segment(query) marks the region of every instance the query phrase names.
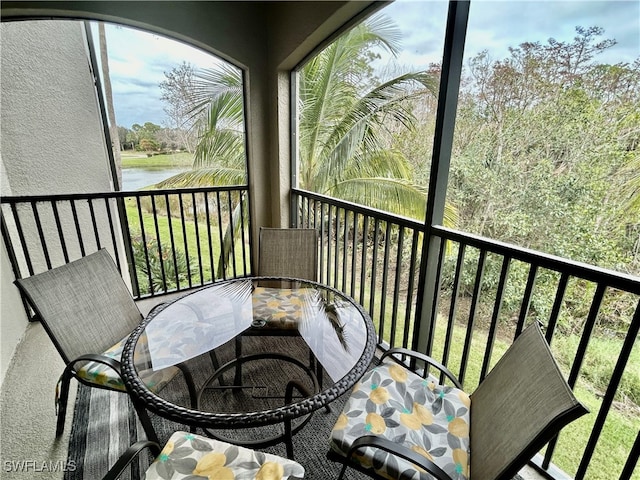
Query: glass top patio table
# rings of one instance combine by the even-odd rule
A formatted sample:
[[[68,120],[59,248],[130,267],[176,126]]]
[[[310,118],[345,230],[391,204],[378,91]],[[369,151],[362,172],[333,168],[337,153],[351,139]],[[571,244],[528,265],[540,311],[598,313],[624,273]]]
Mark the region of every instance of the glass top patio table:
[[[123,350],[122,363],[123,379],[135,403],[159,415],[174,421],[203,428],[242,428],[273,424],[301,417],[327,405],[350,389],[363,375],[373,359],[376,342],[373,324],[368,314],[352,299],[334,288],[314,282],[274,277],[255,277],[222,281],[180,297],[151,313],[132,333]],[[311,357],[317,363],[315,369],[307,368],[305,374],[321,378],[312,378],[312,388],[299,390],[294,397],[275,405],[259,404],[234,412],[225,401],[206,402],[199,400],[196,408],[189,404],[187,395],[183,401],[170,397],[172,389],[165,388],[154,394],[140,379],[139,372],[143,370],[159,372],[174,366],[184,366],[193,373],[199,397],[214,384],[220,389],[238,387],[238,378],[232,381],[222,376],[225,371],[250,371],[249,365],[266,379],[281,369],[307,367]],[[269,362],[276,362],[275,370],[259,372]],[[218,357],[227,350],[227,363],[218,364]],[[294,341],[303,345],[306,356],[292,346]],[[171,385],[184,385],[180,378],[175,378]],[[271,351],[273,345],[281,347],[281,353]],[[242,352],[238,357],[238,345],[241,340]],[[248,338],[254,343],[244,346]]]

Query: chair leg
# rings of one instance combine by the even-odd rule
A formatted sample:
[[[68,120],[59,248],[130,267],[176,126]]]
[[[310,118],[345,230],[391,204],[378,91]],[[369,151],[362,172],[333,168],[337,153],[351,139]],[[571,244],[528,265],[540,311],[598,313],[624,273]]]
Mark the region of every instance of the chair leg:
[[[65,369],[60,379],[60,389],[59,396],[57,399],[57,412],[56,437],[60,437],[64,430],[70,385],[70,381],[72,377],[71,370],[65,368]]]
[[[132,402],[144,431],[148,441],[159,443],[159,440],[156,432],[151,422],[150,418],[146,409],[138,402],[132,399]]]
[[[190,400],[191,409],[198,410],[198,396],[193,378],[193,377],[184,362],[176,365],[181,371],[184,377],[188,389]],[[190,433],[196,433],[196,426],[190,426]]]
[[[234,386],[240,386],[242,383],[242,362],[237,362],[235,369]],[[237,336],[235,340],[236,358],[242,358],[242,336]]]
[[[348,466],[346,462],[342,464],[343,465],[337,480],[341,480],[343,477],[345,473]]]

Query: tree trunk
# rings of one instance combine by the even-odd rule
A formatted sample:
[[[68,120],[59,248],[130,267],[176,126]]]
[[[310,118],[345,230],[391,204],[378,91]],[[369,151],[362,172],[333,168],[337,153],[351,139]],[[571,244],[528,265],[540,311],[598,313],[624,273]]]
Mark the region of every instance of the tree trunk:
[[[110,134],[117,177],[117,181],[116,190],[122,190],[122,173],[121,150],[113,102],[109,70],[107,44],[104,23],[98,22],[99,36],[99,43],[102,75],[109,126],[109,130]]]

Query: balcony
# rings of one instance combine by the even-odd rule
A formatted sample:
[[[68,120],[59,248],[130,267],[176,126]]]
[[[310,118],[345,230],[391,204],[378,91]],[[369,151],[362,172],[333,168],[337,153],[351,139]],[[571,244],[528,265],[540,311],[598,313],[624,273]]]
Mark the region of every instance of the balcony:
[[[55,149],[59,123],[45,140],[25,129],[24,150],[15,156],[10,142],[3,142],[3,183],[7,164],[18,179],[2,196],[2,272],[4,361],[24,333],[19,356],[3,375],[3,398],[14,381],[21,383],[25,398],[49,398],[62,367],[38,322],[26,323],[30,312],[10,283],[102,248],[109,249],[143,312],[165,299],[225,279],[251,275],[256,261],[255,239],[260,226],[314,227],[320,234],[320,281],[340,289],[365,307],[376,325],[379,348],[410,347],[433,355],[460,377],[466,389],[473,390],[525,325],[539,320],[569,382],[592,412],[565,430],[533,459],[532,470],[546,478],[567,478],[563,470],[576,479],[602,478],[603,458],[615,454],[618,469],[603,478],[636,479],[640,446],[638,396],[630,395],[628,386],[638,375],[638,335],[640,327],[640,279],[441,226],[450,153],[440,148],[432,166],[426,222],[421,222],[296,188],[292,164],[294,139],[291,133],[292,87],[289,81],[292,70],[330,37],[383,2],[341,2],[186,2],[178,10],[168,2],[130,2],[126,12],[120,2],[2,2],[3,21],[39,17],[115,20],[174,36],[206,48],[247,67],[247,152],[250,183],[241,186],[114,192],[110,187],[113,171],[96,180],[108,168],[104,153],[110,143],[102,137],[98,149],[79,153],[71,160]],[[15,445],[40,445],[26,450],[39,460],[66,459],[66,438],[53,442],[53,411],[35,426],[31,419],[40,418],[29,401],[19,407],[3,404],[3,452],[22,452]],[[441,86],[439,116],[434,139],[435,145],[451,145],[455,112],[455,80]],[[447,37],[449,60],[461,62],[461,32],[454,29]],[[583,314],[579,329],[567,332],[561,322],[567,305]],[[69,130],[82,127],[84,119],[55,106],[55,114],[64,117]],[[613,309],[623,327],[613,332],[600,327]],[[610,364],[598,365],[601,336],[608,338]],[[40,115],[38,108],[30,108],[23,115]],[[2,96],[5,113],[12,107]],[[20,410],[28,419],[11,417]],[[41,477],[60,478],[57,471]],[[47,374],[46,382],[31,382]],[[24,176],[29,167],[38,174]],[[86,62],[75,68],[85,71]]]
[[[421,349],[443,361],[470,391],[480,382],[509,342],[531,321],[542,321],[552,349],[566,334],[559,334],[558,323],[568,286],[577,282],[588,287],[589,296],[582,296],[582,310],[588,312],[581,331],[572,333],[573,342],[555,349],[570,384],[593,413],[578,421],[588,425],[589,438],[577,438],[571,425],[533,461],[537,469],[556,478],[561,478],[553,457],[571,454],[580,460],[575,465],[575,478],[589,478],[588,472],[598,468],[598,457],[622,446],[609,444],[603,432],[638,418],[637,405],[623,395],[622,380],[633,374],[631,355],[640,327],[640,279],[441,227],[432,228],[438,246],[432,258],[437,274],[432,281],[420,279],[422,243],[428,234],[422,223],[305,191],[292,190],[293,205],[298,213],[294,226],[317,228],[320,234],[320,280],[345,292],[367,308],[377,329],[379,348],[404,347]],[[27,276],[38,272],[33,266],[39,264],[49,268],[69,260],[72,250],[83,255],[101,248],[110,249],[132,287],[134,297],[144,305],[154,304],[172,295],[225,279],[251,275],[252,244],[249,238],[250,216],[229,214],[241,204],[242,188],[210,188],[197,189],[2,198],[3,234],[16,276]],[[608,376],[597,381],[604,389],[593,386],[590,345],[604,305],[610,296],[624,296],[635,309],[624,332],[615,333],[620,352]],[[519,312],[506,318],[501,314],[512,263],[526,264],[529,272],[519,300]],[[530,308],[536,291],[550,276],[555,277],[553,302],[545,319]],[[461,287],[461,277],[469,265],[464,257],[472,255],[472,290],[466,293]],[[632,471],[639,445],[626,442],[624,460]],[[499,266],[499,276],[492,282],[483,274],[490,259]],[[241,233],[225,251],[224,232],[234,228]],[[427,294],[422,304],[424,323],[416,316],[420,295]],[[37,239],[25,239],[26,230],[38,231]],[[118,205],[124,206],[125,216],[117,217]],[[637,410],[626,414],[622,406]]]

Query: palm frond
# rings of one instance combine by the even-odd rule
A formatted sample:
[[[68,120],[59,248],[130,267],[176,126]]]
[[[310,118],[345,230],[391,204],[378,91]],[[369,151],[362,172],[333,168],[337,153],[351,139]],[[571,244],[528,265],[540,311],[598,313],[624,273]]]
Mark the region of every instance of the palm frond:
[[[166,188],[179,188],[190,187],[213,186],[223,186],[246,185],[246,173],[244,169],[238,169],[222,167],[206,167],[202,168],[190,170],[175,175],[156,184],[149,188],[161,189]]]

